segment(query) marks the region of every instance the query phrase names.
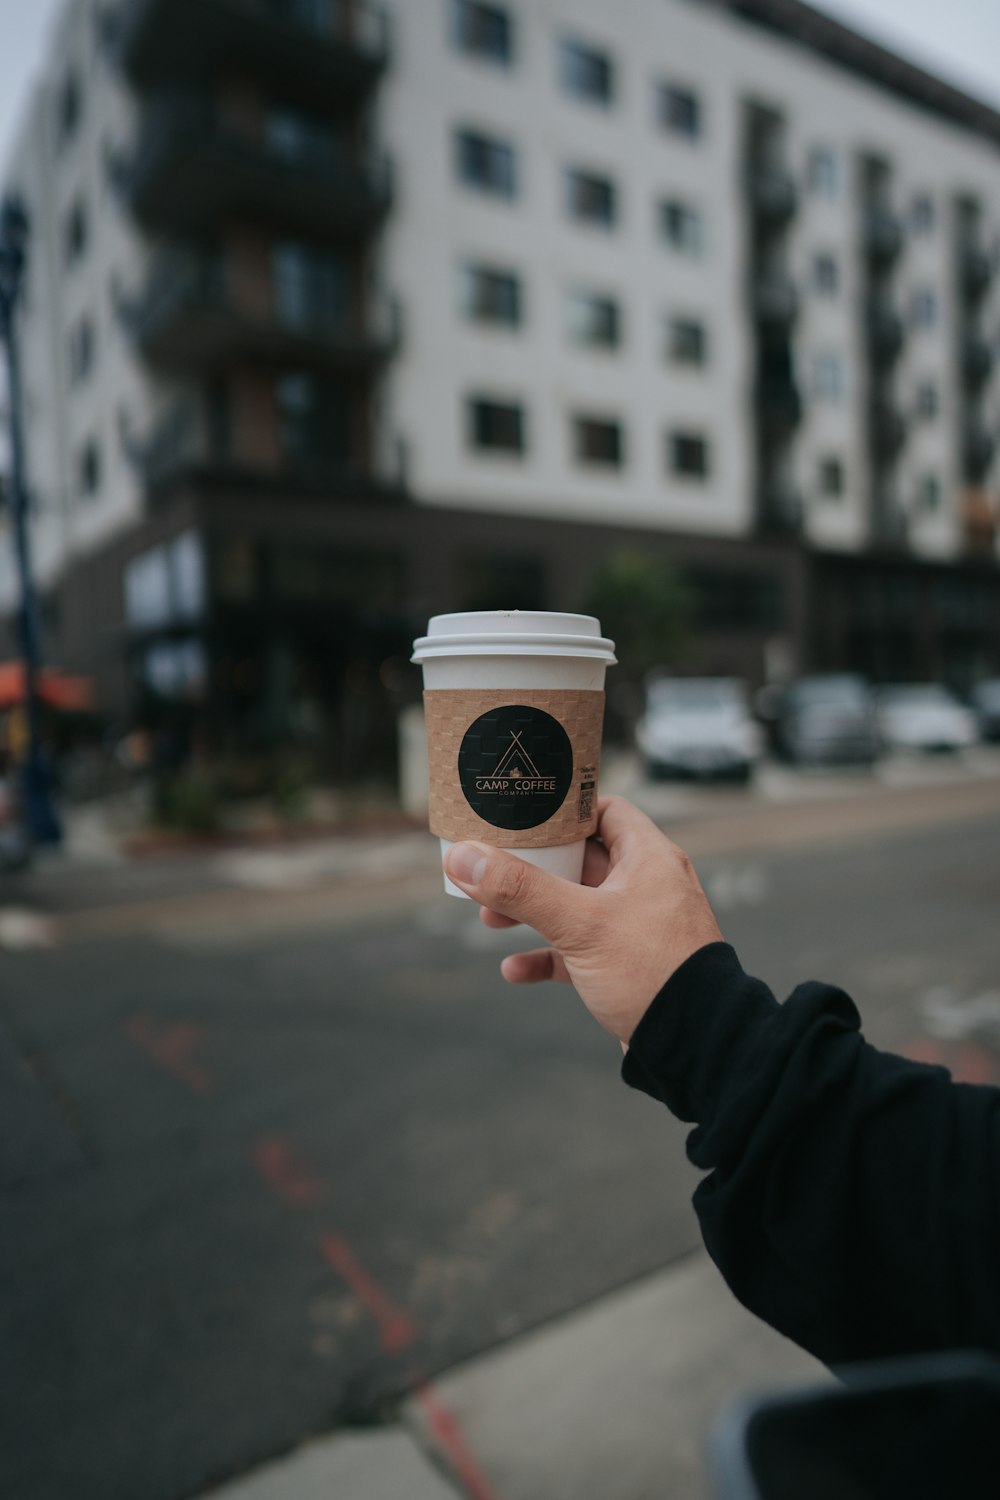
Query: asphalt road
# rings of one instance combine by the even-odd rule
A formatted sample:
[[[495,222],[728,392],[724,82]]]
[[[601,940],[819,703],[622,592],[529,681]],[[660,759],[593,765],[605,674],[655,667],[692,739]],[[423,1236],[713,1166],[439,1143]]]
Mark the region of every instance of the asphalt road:
[[[618,1081],[619,1054],[564,988],[510,990],[496,968],[517,937],[481,930],[471,906],[438,895],[438,877],[418,860],[405,878],[359,888],[347,879],[271,898],[210,877],[186,899],[174,875],[156,899],[136,907],[121,871],[87,876],[90,919],[53,928],[55,947],[0,954],[0,1494],[18,1500],[179,1500],[331,1426],[379,1422],[402,1394],[430,1375],[682,1256],[698,1242],[681,1126]],[[944,1061],[964,1076],[993,1081],[1000,1056],[1000,810],[995,786],[928,816],[918,803],[882,828],[848,799],[826,828],[808,807],[781,811],[788,837],[738,835],[737,818],[692,826],[702,876],[743,962],[782,992],[808,976],[836,980],[856,996],[873,1042]]]

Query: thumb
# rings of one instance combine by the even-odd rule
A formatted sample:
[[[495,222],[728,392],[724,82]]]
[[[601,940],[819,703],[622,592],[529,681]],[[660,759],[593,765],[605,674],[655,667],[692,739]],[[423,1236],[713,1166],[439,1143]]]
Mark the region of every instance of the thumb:
[[[589,889],[538,868],[503,850],[476,842],[461,842],[452,847],[445,858],[445,870],[449,878],[483,906],[528,925],[558,947],[572,931],[579,931],[592,895]]]

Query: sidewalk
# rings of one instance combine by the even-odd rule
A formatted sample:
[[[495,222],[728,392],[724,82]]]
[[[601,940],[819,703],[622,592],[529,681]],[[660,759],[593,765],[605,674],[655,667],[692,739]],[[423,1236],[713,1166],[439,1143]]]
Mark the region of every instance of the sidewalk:
[[[380,1430],[334,1434],[211,1493],[211,1500],[445,1500],[642,1500],[709,1500],[713,1493],[706,1454],[712,1422],[729,1402],[752,1391],[830,1379],[822,1366],[739,1307],[704,1253],[699,1253],[437,1378],[406,1401],[398,1423]]]

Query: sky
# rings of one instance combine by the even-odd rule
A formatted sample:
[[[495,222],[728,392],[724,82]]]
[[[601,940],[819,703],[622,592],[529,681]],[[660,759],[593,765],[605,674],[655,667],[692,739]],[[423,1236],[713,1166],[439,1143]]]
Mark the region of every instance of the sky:
[[[857,29],[1000,108],[1000,3],[996,0],[812,0],[815,5]],[[11,151],[16,123],[43,56],[48,31],[63,0],[0,0],[0,171]],[[522,6],[534,0],[517,0]]]

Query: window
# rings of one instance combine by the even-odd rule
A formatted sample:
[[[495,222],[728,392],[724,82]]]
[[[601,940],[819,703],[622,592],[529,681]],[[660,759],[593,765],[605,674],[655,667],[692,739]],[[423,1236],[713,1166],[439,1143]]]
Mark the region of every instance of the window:
[[[657,122],[662,128],[676,135],[692,140],[697,139],[702,130],[700,97],[689,89],[670,84],[659,84],[655,92]]]
[[[294,328],[307,329],[316,325],[339,327],[345,323],[348,305],[346,268],[337,253],[294,242],[284,242],[274,245],[272,255],[273,297],[275,313],[281,322]]]
[[[614,87],[613,63],[607,53],[575,41],[569,40],[562,42],[559,51],[560,73],[562,85],[566,92],[578,98],[606,105],[612,102]]]
[[[617,217],[616,191],[614,183],[608,178],[569,168],[565,174],[565,191],[567,214],[576,221],[609,227],[613,226]]]
[[[618,304],[614,298],[581,290],[574,290],[567,294],[565,303],[567,332],[570,340],[576,344],[591,347],[615,348],[619,346],[621,335],[621,322]]]
[[[707,343],[705,326],[700,322],[692,319],[680,317],[670,317],[667,321],[667,356],[671,363],[701,367],[707,363]]]
[[[322,464],[348,468],[352,457],[350,401],[343,389],[311,374],[289,373],[279,377],[275,384],[275,401],[277,409],[280,447],[283,458],[292,465]]]
[[[459,284],[460,308],[462,315],[471,321],[514,327],[520,326],[522,316],[520,280],[515,273],[470,263],[461,266]]]
[[[67,144],[77,132],[82,112],[82,94],[79,79],[75,72],[70,72],[64,80],[58,94],[56,104],[56,121],[57,139],[60,146]]]
[[[843,496],[844,490],[844,470],[842,461],[835,457],[825,457],[819,460],[818,475],[818,486],[820,495],[827,498],[839,498]]]
[[[807,168],[807,180],[810,191],[821,197],[832,198],[837,196],[838,188],[838,168],[837,159],[833,151],[825,147],[817,147],[809,152]]]
[[[834,353],[824,352],[814,358],[812,390],[818,401],[838,402],[843,395],[844,389],[843,365],[840,356]]]
[[[933,514],[940,509],[942,494],[942,488],[940,478],[934,474],[924,474],[918,479],[917,494],[917,501],[918,509],[927,514]]]
[[[613,468],[621,468],[623,463],[623,435],[621,423],[616,420],[580,416],[573,418],[572,427],[573,455],[577,463],[584,465],[596,465]]]
[[[464,184],[501,197],[512,199],[516,193],[514,148],[506,142],[471,131],[459,131],[456,136],[457,166],[458,176]]]
[[[813,265],[813,278],[817,292],[824,297],[831,297],[836,296],[838,289],[838,265],[833,256],[824,253],[816,255]]]
[[[67,266],[72,266],[81,259],[86,250],[88,238],[88,223],[86,209],[83,200],[78,198],[71,206],[66,215],[64,222],[64,258]]]
[[[680,253],[697,258],[702,254],[704,238],[702,217],[698,207],[681,200],[667,200],[660,205],[661,230],[664,238],[671,247]]]
[[[926,420],[933,419],[938,414],[939,404],[937,387],[933,381],[923,381],[917,386],[916,395],[916,412],[919,418]]]
[[[85,498],[92,498],[100,489],[101,473],[100,451],[96,439],[89,439],[80,449],[77,458],[77,485],[80,495]]]
[[[703,479],[709,474],[709,447],[707,439],[702,434],[680,431],[675,431],[668,435],[668,461],[671,472],[676,476]]]
[[[458,50],[494,64],[507,67],[513,62],[513,25],[506,8],[493,4],[479,3],[479,0],[452,0],[452,40]]]
[[[914,231],[919,234],[929,233],[933,229],[935,216],[933,199],[927,194],[916,194],[912,202],[911,218]]]
[[[913,325],[918,328],[929,329],[933,327],[936,321],[937,310],[935,293],[929,290],[920,290],[914,293],[911,306],[911,313]]]
[[[85,314],[70,332],[68,339],[68,363],[70,385],[79,385],[87,379],[93,367],[95,352],[95,340],[93,320]]]
[[[525,426],[523,409],[521,404],[477,397],[470,399],[467,405],[468,439],[470,446],[478,451],[515,454],[523,454],[525,450]]]

